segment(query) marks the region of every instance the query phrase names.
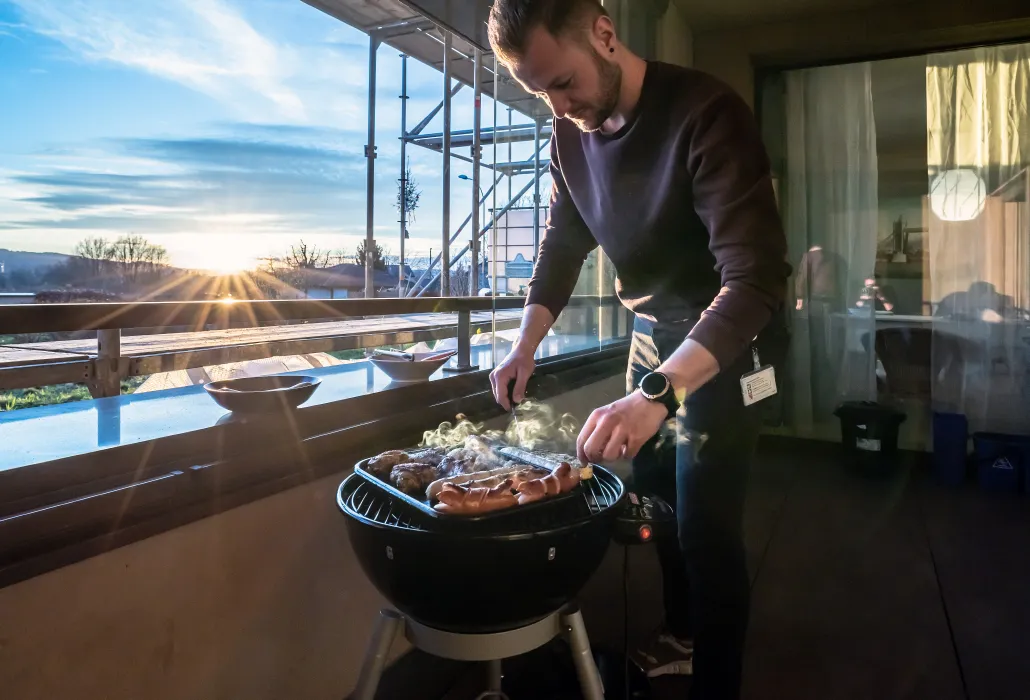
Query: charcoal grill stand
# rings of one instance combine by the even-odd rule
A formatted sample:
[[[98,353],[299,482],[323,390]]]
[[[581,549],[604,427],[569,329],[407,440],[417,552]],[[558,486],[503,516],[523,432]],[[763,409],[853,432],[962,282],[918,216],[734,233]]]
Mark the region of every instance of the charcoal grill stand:
[[[535,623],[509,631],[486,634],[462,634],[443,631],[425,626],[392,610],[382,609],[365,657],[357,685],[350,700],[373,700],[392,645],[401,632],[414,647],[438,657],[462,661],[488,662],[488,688],[477,700],[504,700],[505,696],[501,691],[501,660],[527,653],[548,643],[558,636],[563,636],[570,646],[584,700],[604,700],[604,692],[600,675],[594,661],[582,616],[578,606],[571,605]]]

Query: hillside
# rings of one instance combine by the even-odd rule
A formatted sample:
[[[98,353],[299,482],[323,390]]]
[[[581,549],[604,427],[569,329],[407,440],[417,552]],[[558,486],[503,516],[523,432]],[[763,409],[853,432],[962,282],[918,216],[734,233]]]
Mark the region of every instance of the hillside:
[[[40,253],[20,251],[14,251],[0,247],[0,262],[3,266],[5,273],[9,274],[18,270],[31,270],[50,267],[54,265],[63,263],[71,256],[57,253]]]

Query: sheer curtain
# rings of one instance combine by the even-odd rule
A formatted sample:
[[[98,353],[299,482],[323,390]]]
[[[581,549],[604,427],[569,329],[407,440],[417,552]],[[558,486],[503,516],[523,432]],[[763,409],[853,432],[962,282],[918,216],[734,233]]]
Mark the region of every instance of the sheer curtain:
[[[1026,372],[1030,343],[1026,315],[1030,304],[1030,127],[1030,44],[948,52],[927,57],[927,137],[929,176],[929,295],[934,307],[933,334],[933,402],[936,409],[965,413],[972,429],[1030,433],[1030,383]]]
[[[785,77],[782,169],[779,186],[784,223],[795,270],[795,310],[791,318],[790,394],[787,398],[790,421],[798,434],[814,434],[832,420],[834,407],[845,399],[875,399],[874,304],[858,305],[867,280],[874,277],[878,216],[878,168],[870,64],[863,63],[788,72]]]

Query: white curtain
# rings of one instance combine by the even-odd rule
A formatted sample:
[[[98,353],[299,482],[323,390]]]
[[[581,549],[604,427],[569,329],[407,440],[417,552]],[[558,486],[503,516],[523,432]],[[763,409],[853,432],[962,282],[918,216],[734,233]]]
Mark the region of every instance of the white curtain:
[[[927,134],[929,177],[929,296],[934,306],[933,339],[933,403],[937,409],[965,413],[973,429],[1025,433],[1030,427],[1030,386],[1026,370],[1030,344],[1026,318],[1030,302],[1030,115],[1030,43],[930,55],[927,67]]]
[[[878,216],[878,168],[870,64],[864,63],[789,72],[785,78],[785,146],[779,186],[783,217],[795,271],[791,351],[789,361],[789,419],[797,433],[814,433],[833,418],[833,409],[843,400],[876,399],[875,356],[873,350],[875,302],[859,303],[867,280],[874,277]]]

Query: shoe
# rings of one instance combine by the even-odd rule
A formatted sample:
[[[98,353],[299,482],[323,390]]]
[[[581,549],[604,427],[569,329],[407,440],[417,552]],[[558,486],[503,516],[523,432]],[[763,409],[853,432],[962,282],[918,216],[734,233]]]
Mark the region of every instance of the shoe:
[[[649,678],[653,678],[664,675],[693,675],[693,641],[681,639],[674,636],[664,629],[659,629],[644,646],[631,654],[631,658],[636,666]]]

